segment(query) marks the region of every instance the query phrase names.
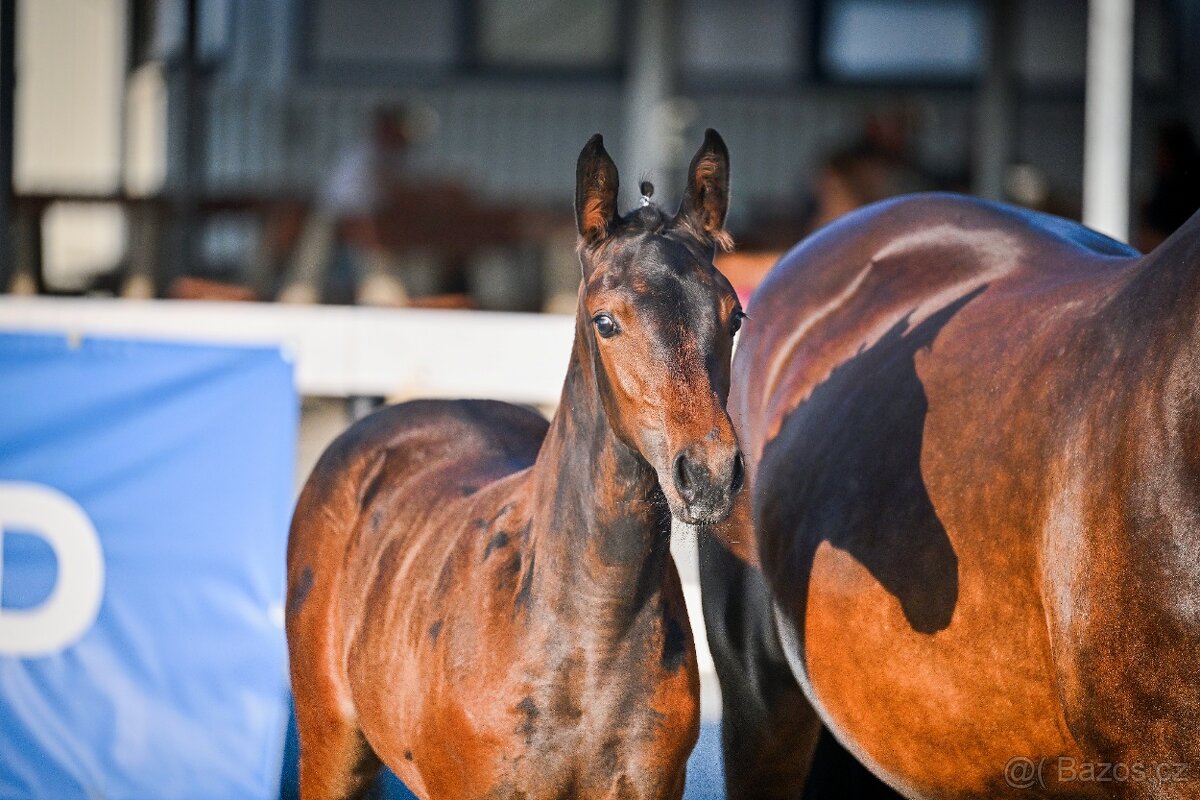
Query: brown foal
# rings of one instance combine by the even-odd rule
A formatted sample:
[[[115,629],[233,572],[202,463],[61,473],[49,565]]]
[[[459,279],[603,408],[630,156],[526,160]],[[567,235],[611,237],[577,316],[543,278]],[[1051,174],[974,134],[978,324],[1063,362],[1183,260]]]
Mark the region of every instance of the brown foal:
[[[317,465],[298,502],[289,543],[287,629],[301,746],[301,792],[304,800],[361,796],[383,761],[421,798],[680,798],[687,758],[698,736],[698,680],[692,636],[669,544],[671,518],[700,525],[723,521],[742,482],[742,460],[725,407],[733,335],[742,316],[734,291],[712,264],[715,246],[727,240],[728,152],[719,136],[710,130],[692,163],[680,211],[672,216],[651,203],[621,218],[617,212],[618,174],[598,135],[589,140],[577,162],[576,212],[582,270],[575,341],[559,409],[550,423],[523,408],[487,401],[421,401],[391,407],[364,419],[334,442]]]
[[[726,764],[731,798],[798,797],[821,723],[872,770],[909,798],[1200,798],[1200,356],[1200,214],[1146,256],[1066,220],[954,196],[923,195],[874,205],[824,229],[787,255],[758,290],[751,308],[756,324],[738,346],[730,408],[748,459],[752,521],[703,544],[705,615],[722,685],[726,716]]]

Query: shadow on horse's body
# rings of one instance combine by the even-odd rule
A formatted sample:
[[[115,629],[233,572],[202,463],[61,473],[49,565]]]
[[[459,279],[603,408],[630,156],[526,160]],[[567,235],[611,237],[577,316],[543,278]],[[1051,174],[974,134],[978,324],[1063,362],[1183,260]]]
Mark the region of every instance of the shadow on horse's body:
[[[728,152],[711,130],[692,164],[682,209],[672,217],[650,203],[624,218],[616,215],[617,172],[596,135],[579,156],[576,204],[583,272],[574,345],[559,409],[549,426],[533,412],[488,401],[425,401],[398,405],[366,418],[337,440],[319,461],[298,502],[289,543],[287,628],[300,741],[301,794],[304,800],[360,796],[383,761],[421,798],[636,798],[676,800],[683,795],[686,761],[699,731],[699,689],[694,646],[669,542],[672,515],[691,524],[713,524],[727,517],[745,472],[726,410],[733,333],[742,316],[733,290],[711,263],[715,244],[723,240],[728,196]]]
[[[751,310],[755,322],[738,346],[729,408],[749,463],[750,501],[702,552],[705,615],[725,698],[727,774],[732,797],[799,797],[821,721],[874,772],[910,798],[1032,797],[1200,797],[1200,682],[1195,679],[1200,640],[1199,360],[1200,216],[1146,257],[1078,225],[1047,216],[954,196],[922,195],[877,204],[827,227],[786,255],[755,294]]]

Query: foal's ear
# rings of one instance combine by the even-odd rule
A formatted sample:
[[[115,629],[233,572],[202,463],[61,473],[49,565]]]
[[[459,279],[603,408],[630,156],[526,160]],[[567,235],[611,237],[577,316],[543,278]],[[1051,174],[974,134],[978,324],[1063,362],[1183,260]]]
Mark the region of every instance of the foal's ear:
[[[590,138],[579,155],[577,166],[577,181],[575,199],[575,208],[578,232],[587,245],[596,244],[610,233],[617,216],[617,200],[619,180],[616,166],[603,146],[602,136],[597,133]]]
[[[706,129],[704,142],[693,158],[688,171],[688,182],[676,220],[692,227],[696,233],[705,237],[716,246],[725,251],[731,250],[733,246],[732,238],[724,228],[730,197],[730,171],[728,150],[721,136],[714,129]]]

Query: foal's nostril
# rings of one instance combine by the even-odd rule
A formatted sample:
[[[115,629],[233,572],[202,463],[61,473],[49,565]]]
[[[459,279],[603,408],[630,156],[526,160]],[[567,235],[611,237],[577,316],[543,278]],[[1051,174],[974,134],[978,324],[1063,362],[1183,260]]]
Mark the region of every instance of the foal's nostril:
[[[681,452],[674,461],[673,468],[673,476],[677,490],[685,497],[689,495],[689,490],[691,483],[688,473],[685,454]]]
[[[740,454],[735,454],[733,461],[722,461],[722,466],[714,470],[710,468],[707,461],[695,457],[696,449],[685,449],[678,454],[672,463],[672,477],[680,498],[686,505],[700,504],[716,507],[725,502],[740,489],[744,481],[744,466]]]
[[[735,455],[732,471],[731,488],[731,492],[735,494],[741,490],[744,484],[745,476],[744,461],[740,452]]]

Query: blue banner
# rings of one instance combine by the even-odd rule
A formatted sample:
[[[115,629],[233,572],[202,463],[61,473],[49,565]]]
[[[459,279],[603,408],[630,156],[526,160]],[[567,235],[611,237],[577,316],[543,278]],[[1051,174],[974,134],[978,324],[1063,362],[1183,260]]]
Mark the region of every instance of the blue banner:
[[[0,336],[0,798],[105,798],[109,800],[278,798],[282,743],[287,721],[286,651],[282,626],[286,533],[291,507],[298,408],[291,368],[276,349],[215,347],[30,335]]]

